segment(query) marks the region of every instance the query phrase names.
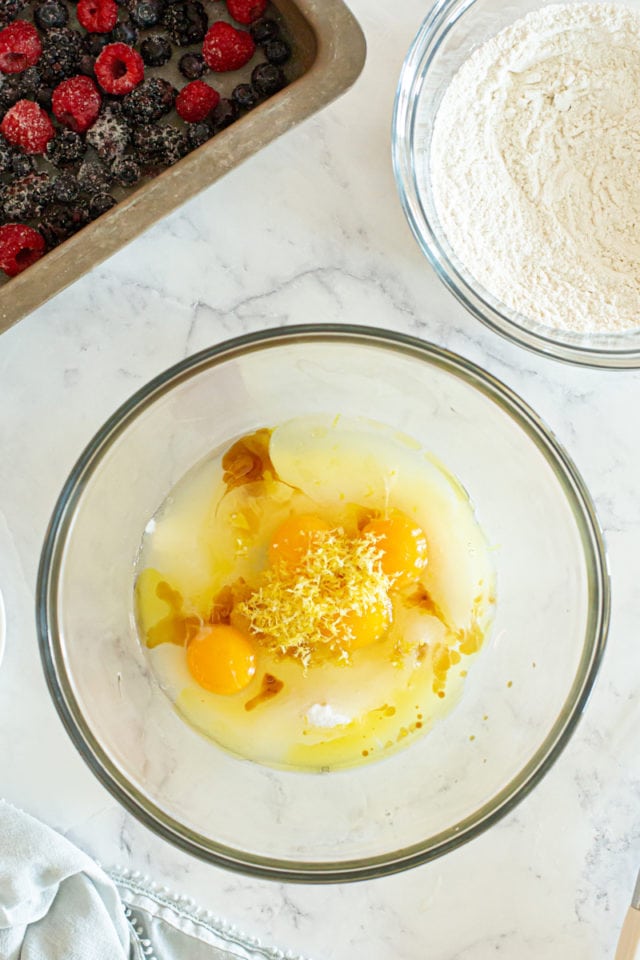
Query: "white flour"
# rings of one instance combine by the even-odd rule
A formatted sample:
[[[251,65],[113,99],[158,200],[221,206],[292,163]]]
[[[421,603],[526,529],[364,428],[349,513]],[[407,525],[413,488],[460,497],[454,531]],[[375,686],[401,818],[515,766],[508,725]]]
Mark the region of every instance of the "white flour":
[[[614,332],[640,326],[640,13],[610,3],[550,5],[521,19],[476,50],[450,83],[436,118],[431,153],[431,174],[437,213],[454,252],[477,281],[509,307],[548,326],[576,331]]]

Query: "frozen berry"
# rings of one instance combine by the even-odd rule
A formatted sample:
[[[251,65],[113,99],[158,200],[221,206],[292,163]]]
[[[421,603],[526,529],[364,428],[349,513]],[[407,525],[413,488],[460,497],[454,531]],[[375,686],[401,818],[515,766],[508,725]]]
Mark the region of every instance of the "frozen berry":
[[[79,0],[76,9],[76,15],[79,22],[88,32],[102,34],[110,32],[115,26],[118,20],[118,8],[115,0]]]
[[[51,187],[50,177],[46,173],[30,172],[25,176],[16,178],[4,188],[2,199],[2,205],[7,221],[19,221],[38,217],[41,213],[49,199]]]
[[[35,170],[35,163],[33,157],[17,152],[15,152],[11,162],[11,171],[15,177],[23,177]]]
[[[146,124],[151,123],[168,113],[173,107],[175,101],[176,91],[169,82],[161,78],[154,77],[146,80],[124,99],[122,105],[124,116],[134,124]]]
[[[110,36],[110,42],[120,42],[133,47],[138,41],[138,29],[129,21],[124,20],[116,24]]]
[[[230,99],[222,98],[217,106],[210,114],[209,119],[213,126],[215,132],[225,128],[232,124],[238,118],[240,111],[237,103]]]
[[[84,160],[79,169],[77,174],[77,178],[82,190],[91,196],[95,194],[108,192],[111,177],[108,170],[100,161],[92,160]]]
[[[38,28],[44,31],[52,28],[65,26],[68,21],[68,11],[65,5],[57,0],[47,0],[35,8],[34,15],[34,20]]]
[[[272,95],[282,89],[286,84],[286,79],[280,68],[275,65],[267,63],[263,63],[256,66],[253,70],[251,76],[251,80],[252,84],[259,93],[264,96]]]
[[[39,154],[44,153],[48,142],[55,136],[55,130],[46,112],[34,101],[26,100],[21,100],[8,110],[0,124],[0,131],[8,142],[19,147],[27,154]]]
[[[88,214],[81,207],[71,207],[67,205],[53,204],[46,209],[38,225],[38,230],[44,238],[48,249],[54,248],[69,237],[88,222]]]
[[[130,16],[134,23],[141,29],[147,29],[156,26],[162,19],[165,10],[164,3],[160,0],[135,0],[130,7]]]
[[[27,68],[19,75],[23,88],[27,94],[32,95],[41,88],[41,78],[37,67],[33,66]]]
[[[199,147],[209,140],[213,136],[213,131],[211,127],[208,123],[201,122],[189,124],[186,132],[189,149],[193,150]]]
[[[208,31],[203,43],[202,52],[209,67],[216,72],[222,72],[240,69],[249,61],[255,52],[255,44],[249,33],[238,29],[223,21],[216,21]]]
[[[233,90],[231,96],[237,105],[244,109],[250,109],[255,106],[259,98],[257,93],[251,84],[243,83],[236,86]]]
[[[256,44],[261,45],[278,38],[280,34],[279,25],[275,20],[268,18],[264,18],[254,21],[250,28],[250,33]]]
[[[267,0],[227,0],[227,9],[232,18],[238,22],[247,25],[262,17],[265,12],[267,5]]]
[[[291,50],[288,44],[283,39],[276,39],[266,43],[263,48],[266,59],[270,63],[279,66],[287,62],[291,56]]]
[[[80,191],[80,187],[75,177],[69,173],[63,173],[54,179],[51,188],[51,196],[54,201],[65,204],[73,203],[78,198]]]
[[[57,167],[63,167],[72,164],[81,159],[85,152],[85,144],[81,137],[76,133],[70,130],[64,130],[48,143],[45,155],[48,160]]]
[[[45,242],[40,233],[26,225],[12,223],[0,227],[0,268],[10,277],[15,276],[39,259],[45,253]]]
[[[89,54],[84,54],[80,59],[78,66],[78,73],[81,75],[94,78],[95,74],[95,58]]]
[[[36,92],[35,97],[37,103],[46,110],[50,110],[53,90],[50,86],[41,85]]]
[[[11,145],[0,135],[0,173],[9,171],[11,170],[12,162],[15,152]]]
[[[167,39],[160,35],[153,35],[145,38],[141,43],[140,50],[142,56],[145,63],[150,66],[161,66],[168,62],[172,54],[172,49],[171,45]]]
[[[22,80],[22,76],[20,74],[7,76],[0,87],[0,114],[4,113],[8,109],[20,100],[25,98],[26,91]]]
[[[55,88],[52,97],[52,111],[59,122],[77,133],[82,133],[88,130],[95,122],[99,114],[102,101],[101,95],[92,79],[85,76],[77,76],[64,81]]]
[[[171,40],[178,46],[187,46],[202,41],[207,31],[208,21],[204,6],[197,0],[186,0],[186,2],[180,2],[172,4],[166,9],[163,19],[163,24]]]
[[[38,65],[43,81],[46,85],[55,86],[62,80],[77,74],[80,59],[84,52],[83,37],[79,32],[67,27],[51,28],[44,36],[43,53]]]
[[[28,0],[0,0],[0,28],[5,26],[15,20],[18,15],[27,4]]]
[[[0,72],[7,74],[19,73],[38,62],[42,53],[42,45],[37,30],[32,24],[22,20],[17,20],[0,31]]]
[[[204,120],[210,112],[218,103],[220,99],[219,93],[203,81],[197,80],[189,83],[180,91],[175,102],[176,111],[183,120],[191,123]]]
[[[131,132],[125,120],[112,109],[106,108],[86,135],[86,142],[94,148],[100,158],[106,162],[110,163],[124,154],[131,137]]]
[[[111,167],[111,173],[115,181],[124,186],[131,186],[138,182],[141,176],[141,170],[139,164],[133,159],[129,157],[124,157],[114,161]]]
[[[134,130],[133,139],[138,151],[138,157],[143,164],[155,166],[168,166],[176,162],[188,152],[189,147],[186,137],[183,132],[170,125],[160,126],[154,123]]]
[[[98,193],[91,197],[89,204],[89,214],[91,219],[95,219],[102,215],[115,206],[117,202],[115,198],[107,193]]]
[[[198,53],[186,53],[180,58],[178,66],[182,75],[191,80],[200,79],[208,69],[203,56]]]
[[[83,39],[84,50],[95,59],[111,40],[109,36],[99,33],[88,33]]]
[[[106,46],[96,60],[95,69],[96,78],[102,87],[107,93],[119,95],[128,94],[142,81],[144,74],[144,63],[139,53],[123,43],[114,43]]]

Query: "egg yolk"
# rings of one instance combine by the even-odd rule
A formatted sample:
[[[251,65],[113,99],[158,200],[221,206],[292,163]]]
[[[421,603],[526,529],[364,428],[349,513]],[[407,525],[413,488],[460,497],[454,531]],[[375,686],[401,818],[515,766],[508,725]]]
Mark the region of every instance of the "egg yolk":
[[[327,532],[331,529],[328,523],[314,515],[298,515],[289,517],[276,530],[271,541],[268,552],[270,564],[274,565],[279,562],[283,562],[289,567],[298,566],[308,552],[312,543],[314,534]]]
[[[231,626],[222,623],[203,627],[189,644],[186,653],[187,664],[189,671],[198,684],[212,693],[230,695],[238,692],[248,686],[256,671],[255,654],[251,642],[238,630]]]
[[[340,623],[349,637],[348,646],[351,651],[368,646],[381,640],[389,627],[391,618],[388,610],[382,605],[375,605],[361,613],[351,610],[341,616]]]
[[[427,564],[427,541],[423,531],[410,517],[400,511],[394,511],[387,516],[375,519],[368,522],[362,531],[363,534],[372,533],[378,538],[378,546],[382,553],[381,566],[384,573],[394,580],[394,586],[405,586],[415,581]]]

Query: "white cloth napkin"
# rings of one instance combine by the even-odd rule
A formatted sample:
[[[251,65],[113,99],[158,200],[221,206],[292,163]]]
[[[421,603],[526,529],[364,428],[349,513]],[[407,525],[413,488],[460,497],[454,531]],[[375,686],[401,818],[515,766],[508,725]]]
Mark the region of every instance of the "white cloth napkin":
[[[0,801],[0,960],[305,960],[274,948],[262,946],[184,900],[179,902],[136,874],[118,874],[111,878],[86,855],[60,834],[5,802]]]

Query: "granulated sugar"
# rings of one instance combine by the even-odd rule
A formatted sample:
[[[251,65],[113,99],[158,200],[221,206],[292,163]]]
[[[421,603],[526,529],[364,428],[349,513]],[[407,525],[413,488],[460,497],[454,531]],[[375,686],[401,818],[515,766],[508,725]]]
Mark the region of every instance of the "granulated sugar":
[[[581,332],[618,332],[640,326],[640,13],[610,3],[550,5],[519,20],[476,50],[455,76],[444,97],[436,119],[431,152],[431,175],[437,212],[452,249],[476,280],[508,307],[548,326]]]

